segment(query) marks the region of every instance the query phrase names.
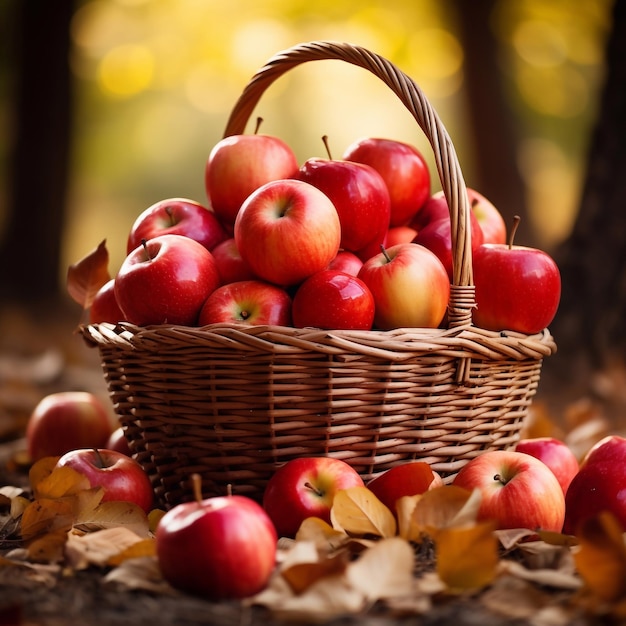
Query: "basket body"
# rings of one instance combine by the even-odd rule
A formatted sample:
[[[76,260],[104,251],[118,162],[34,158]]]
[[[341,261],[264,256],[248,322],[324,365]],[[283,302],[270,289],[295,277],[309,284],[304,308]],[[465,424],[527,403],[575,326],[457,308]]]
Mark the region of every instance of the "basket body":
[[[194,471],[201,475],[206,496],[233,492],[260,500],[268,479],[283,462],[302,456],[328,455],[347,461],[367,480],[397,464],[411,460],[425,460],[449,482],[467,461],[486,450],[511,448],[515,443],[539,381],[542,358],[555,348],[549,332],[532,338],[466,329],[458,331],[429,330],[350,333],[226,325],[198,329],[167,326],[144,328],[127,325],[102,325],[83,327],[84,337],[99,348],[107,384],[118,415],[132,449],[148,473],[159,499],[167,508],[193,497],[189,478]],[[457,381],[461,364],[466,365],[463,384]]]

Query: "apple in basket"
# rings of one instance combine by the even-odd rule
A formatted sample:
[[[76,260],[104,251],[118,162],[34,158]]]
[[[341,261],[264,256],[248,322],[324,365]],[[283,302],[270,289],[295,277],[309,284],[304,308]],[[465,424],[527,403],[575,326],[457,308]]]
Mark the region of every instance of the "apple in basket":
[[[183,198],[172,198],[159,201],[146,209],[137,217],[130,230],[127,241],[127,255],[140,245],[143,240],[148,240],[160,235],[169,234],[183,235],[196,240],[209,250],[228,237],[226,232],[213,212],[195,201]]]
[[[383,241],[381,234],[389,228],[390,200],[388,189],[381,175],[373,168],[365,164],[348,161],[319,158],[309,158],[300,168],[298,178],[315,186],[328,196],[337,210],[341,226],[341,237],[340,246],[342,250],[356,251],[361,250],[375,241],[379,244]]]
[[[229,136],[219,141],[210,152],[205,169],[205,188],[212,208],[219,220],[229,233],[232,233],[236,216],[245,199],[258,188],[271,181],[293,177],[298,170],[298,162],[291,148],[279,138],[262,134]]]
[[[246,280],[227,284],[219,287],[209,295],[200,312],[198,320],[198,325],[202,326],[214,323],[231,322],[239,322],[251,325],[271,325],[290,326],[292,318],[292,300],[288,293],[281,287],[259,280]]]
[[[407,243],[394,246],[376,255],[365,262],[358,276],[369,288],[373,295],[375,303],[374,327],[384,330],[405,327],[438,327],[442,321],[446,312],[450,293],[450,282],[444,266],[434,253],[416,243]]]
[[[168,511],[161,519],[157,527],[155,539],[157,560],[164,579],[176,588],[214,601],[245,598],[260,592],[267,584],[276,564],[277,536],[273,523],[260,505],[246,496],[219,496],[202,499],[198,494],[195,501],[178,504]]]
[[[134,250],[124,259],[115,279],[115,295],[126,320],[140,326],[155,324],[177,324],[191,326],[196,325],[199,312],[210,293],[220,285],[220,278],[215,261],[211,253],[197,241],[185,236],[168,234],[159,236],[144,243]]]
[[[407,224],[418,211],[430,195],[431,182],[427,163],[421,153],[412,145],[392,139],[378,138],[373,137],[360,139],[346,148],[343,155],[343,159],[359,162],[369,165],[379,172],[386,184],[389,191],[391,204],[390,209],[390,226],[398,226]]]
[[[298,284],[317,271],[326,268],[338,252],[341,235],[339,216],[331,200],[320,190],[307,182],[291,179],[271,182],[259,188],[246,199],[238,213],[234,227],[234,237],[241,256],[257,276],[272,283],[285,287]]]
[[[482,495],[478,516],[479,520],[494,520],[498,529],[515,529],[515,528],[561,532],[565,515],[565,499],[561,486],[552,471],[540,460],[530,455],[515,451],[492,450],[485,452],[469,461],[458,473],[452,484],[470,490],[479,489]]]
[[[130,502],[135,504],[147,513],[151,510],[154,498],[152,486],[148,477],[139,463],[135,460],[122,452],[105,449],[92,449],[84,448],[70,451],[60,457],[55,466],[60,467],[70,467],[87,478],[92,488],[101,486],[104,490],[103,502],[112,501]]]
[[[539,249],[511,244],[516,230],[514,226],[509,244],[484,244],[474,251],[473,260],[476,306],[473,312],[473,320],[476,325],[487,330],[499,331],[508,330],[529,334],[539,333],[550,324],[557,312],[561,293],[561,279],[557,264],[547,253]]]
[[[124,429],[120,426],[112,432],[104,447],[106,449],[120,452],[128,456],[132,456],[132,452],[130,449],[129,443],[124,433]]]
[[[248,265],[243,261],[236,244],[234,237],[230,237],[213,248],[211,252],[215,260],[222,284],[226,284],[246,280],[254,280],[256,277]]]
[[[113,430],[113,417],[99,397],[90,392],[80,391],[61,391],[44,396],[35,406],[28,420],[26,431],[27,448],[30,458],[33,462],[47,456],[59,456],[71,450],[78,448],[100,447],[104,446]]]
[[[270,478],[263,493],[263,506],[275,526],[279,536],[294,537],[303,521],[309,517],[317,517],[330,523],[330,512],[335,494],[340,490],[365,484],[356,470],[345,461],[329,457],[302,457],[285,462]]]
[[[346,250],[340,250],[332,261],[328,264],[327,269],[337,270],[355,276],[357,276],[364,262],[354,253]]]
[[[315,273],[304,281],[298,288],[293,298],[292,314],[294,326],[300,328],[309,327],[333,329],[371,330],[374,318],[375,306],[373,295],[365,283],[357,277],[337,270],[326,269]]]
[[[124,320],[124,316],[118,303],[115,294],[115,279],[110,279],[97,291],[89,309],[89,320],[91,324],[97,324],[103,322],[115,323]]]

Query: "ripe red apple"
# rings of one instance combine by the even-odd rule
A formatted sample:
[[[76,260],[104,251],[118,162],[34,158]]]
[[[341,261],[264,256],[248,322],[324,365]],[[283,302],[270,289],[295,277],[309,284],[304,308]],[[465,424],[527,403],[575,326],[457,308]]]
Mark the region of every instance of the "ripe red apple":
[[[237,246],[243,259],[258,277],[281,286],[291,286],[299,283],[317,271],[325,268],[338,253],[341,234],[340,221],[336,210],[330,199],[320,190],[305,182],[291,179],[271,182],[259,188],[246,199],[237,216],[234,227],[234,234]]]
[[[229,136],[219,141],[210,152],[205,169],[205,183],[207,196],[216,215],[228,232],[232,233],[236,216],[245,199],[258,188],[271,181],[293,177],[298,169],[298,162],[291,148],[279,138],[261,134]]]
[[[210,251],[219,243],[227,238],[227,234],[214,213],[196,201],[183,198],[171,198],[157,202],[143,211],[136,219],[130,230],[127,241],[127,255],[142,244],[142,240],[148,240],[164,234],[175,234],[189,237],[197,241]]]
[[[568,534],[575,534],[584,521],[604,511],[611,512],[621,524],[626,533],[626,438],[611,434],[597,442],[587,453],[581,462],[579,471],[570,483],[566,496],[566,513],[563,531]]]
[[[579,470],[579,464],[578,460],[571,449],[562,441],[553,437],[537,437],[520,440],[515,446],[515,450],[521,452],[528,454],[537,458],[543,462],[553,471],[565,495],[572,480]]]
[[[379,244],[383,242],[379,234],[385,232],[389,226],[390,204],[389,192],[383,179],[376,170],[365,164],[348,161],[317,158],[310,158],[300,168],[298,178],[318,188],[328,196],[337,210],[341,226],[341,236],[340,247],[345,250],[354,251],[360,250],[375,241]]]
[[[446,312],[450,293],[450,282],[443,264],[433,253],[422,246],[412,243],[395,245],[365,262],[358,276],[368,286],[374,297],[376,309],[374,323],[375,328],[384,330],[403,327],[438,327],[442,321]]]
[[[473,321],[476,326],[493,331],[510,330],[528,334],[538,333],[551,323],[558,309],[561,291],[561,281],[559,269],[554,260],[544,251],[530,247],[495,244],[484,244],[473,252],[473,269],[475,288],[476,307],[473,312]]]
[[[391,203],[390,226],[398,226],[407,224],[428,198],[430,194],[430,175],[426,161],[420,152],[412,145],[392,139],[374,138],[364,138],[353,143],[346,149],[343,155],[344,159],[363,163],[371,166],[379,172],[386,184],[389,191]]]
[[[304,281],[299,287],[294,296],[292,309],[293,325],[300,328],[311,327],[326,329],[345,329],[370,330],[373,324],[375,308],[374,299],[369,289],[362,280],[355,276],[336,270],[325,269],[315,273]]]
[[[364,485],[362,478],[354,468],[344,461],[328,457],[302,457],[288,461],[271,476],[266,486],[263,497],[263,506],[275,526],[279,536],[294,537],[304,519],[311,517],[317,517],[330,523],[330,512],[335,494],[340,490],[351,487]]]
[[[550,469],[540,460],[530,455],[515,451],[494,450],[485,452],[469,461],[456,475],[453,484],[469,490],[480,489],[482,497],[478,515],[479,520],[495,520],[498,529],[509,529],[518,528],[561,532],[565,515],[565,497],[558,481]]]
[[[291,319],[292,299],[284,289],[272,284],[258,280],[249,280],[230,283],[219,287],[209,295],[200,312],[198,320],[198,325],[202,326],[214,323],[231,322],[238,322],[253,325],[276,325],[287,326],[291,325]]]
[[[246,598],[264,590],[275,567],[277,547],[277,536],[273,524],[261,506],[248,497],[233,495],[210,498],[176,505],[161,518],[156,531],[156,553],[159,566],[163,576],[173,587],[214,601]]]
[[[155,324],[177,324],[191,326],[196,325],[199,312],[209,294],[219,286],[220,278],[213,256],[205,247],[191,238],[180,235],[162,235],[148,241],[131,252],[124,260],[115,280],[115,294],[126,320],[140,326]]]
[[[91,393],[82,391],[63,391],[47,395],[40,400],[29,417],[26,432],[27,446],[30,458],[33,462],[47,456],[60,456],[73,449],[88,447],[102,447],[107,441],[113,429],[113,417],[99,397]]]
[[[422,461],[410,461],[390,468],[369,481],[366,486],[384,504],[396,515],[396,501],[402,497],[422,494],[429,490],[444,484],[440,475],[433,471],[427,463]]]
[[[364,262],[354,253],[346,250],[340,250],[326,268],[339,271],[355,276],[357,276]]]
[[[117,427],[111,434],[104,447],[105,449],[120,452],[128,456],[132,456],[128,441],[124,433],[124,429],[121,427]]]
[[[61,456],[57,462],[56,467],[70,467],[87,478],[92,488],[100,486],[104,488],[103,502],[112,501],[130,502],[135,504],[147,513],[151,510],[154,499],[154,495],[151,483],[142,467],[136,460],[121,452],[105,449],[86,448],[72,450]]]
[[[211,251],[216,263],[222,284],[226,284],[246,280],[253,280],[257,278],[252,271],[242,258],[237,247],[234,237],[231,237],[220,243]]]
[[[387,247],[391,247],[400,243],[411,243],[417,235],[417,230],[411,226],[405,225],[401,226],[392,227],[388,230],[385,245]]]
[[[115,280],[110,278],[97,292],[93,300],[89,310],[89,320],[91,324],[97,324],[103,322],[116,323],[124,320],[124,315],[121,310],[117,301],[114,290]]]

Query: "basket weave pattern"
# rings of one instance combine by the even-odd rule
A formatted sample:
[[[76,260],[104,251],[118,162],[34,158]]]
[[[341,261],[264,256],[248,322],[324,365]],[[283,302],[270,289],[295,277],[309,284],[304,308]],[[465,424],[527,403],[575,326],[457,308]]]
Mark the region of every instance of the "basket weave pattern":
[[[411,111],[433,147],[439,176],[451,210],[454,268],[447,329],[404,328],[391,331],[335,331],[227,324],[196,328],[166,325],[141,328],[127,323],[90,325],[80,328],[85,340],[99,349],[107,385],[117,413],[133,451],[150,476],[159,499],[167,507],[192,498],[189,476],[196,471],[202,476],[205,494],[239,493],[260,499],[267,481],[281,463],[300,456],[328,455],[348,461],[366,480],[399,463],[415,459],[426,461],[449,482],[466,462],[486,450],[513,447],[539,382],[542,359],[555,351],[555,342],[547,330],[535,336],[487,331],[470,325],[474,298],[466,188],[452,143],[439,119],[417,85],[388,61],[362,48],[346,44],[315,42],[298,46],[273,57],[250,81],[231,113],[224,135],[241,134],[263,91],[279,76],[298,64],[312,60],[337,59],[362,67],[380,77]]]

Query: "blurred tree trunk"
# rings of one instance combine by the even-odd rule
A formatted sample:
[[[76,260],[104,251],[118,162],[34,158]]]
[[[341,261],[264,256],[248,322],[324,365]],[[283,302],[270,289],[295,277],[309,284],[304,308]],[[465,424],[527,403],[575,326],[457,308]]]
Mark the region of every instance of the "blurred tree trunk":
[[[13,141],[9,165],[8,212],[0,249],[0,264],[4,268],[1,286],[2,298],[23,302],[29,302],[53,299],[59,295],[59,268],[64,222],[69,162],[72,101],[69,61],[69,27],[74,8],[74,0],[16,0],[9,12],[11,19],[3,27],[12,42],[11,55],[13,85],[10,115],[13,120]]]
[[[623,362],[626,351],[626,82],[626,0],[616,0],[613,10],[613,29],[607,44],[605,83],[589,150],[587,172],[578,216],[570,236],[556,255],[562,273],[563,291],[560,309],[552,329],[559,346],[558,362],[567,369],[582,363],[596,370],[604,368],[617,356]]]
[[[464,88],[467,94],[467,107],[470,136],[474,145],[475,160],[472,165],[476,179],[466,182],[493,202],[502,213],[508,226],[512,224],[514,215],[521,215],[522,221],[516,235],[517,241],[528,243],[532,240],[530,221],[526,216],[525,186],[517,166],[517,138],[514,131],[515,121],[504,94],[503,70],[499,62],[498,44],[491,29],[491,16],[497,0],[455,0],[454,7],[458,18],[460,35],[464,53]]]

